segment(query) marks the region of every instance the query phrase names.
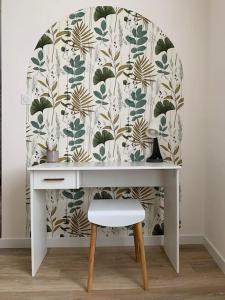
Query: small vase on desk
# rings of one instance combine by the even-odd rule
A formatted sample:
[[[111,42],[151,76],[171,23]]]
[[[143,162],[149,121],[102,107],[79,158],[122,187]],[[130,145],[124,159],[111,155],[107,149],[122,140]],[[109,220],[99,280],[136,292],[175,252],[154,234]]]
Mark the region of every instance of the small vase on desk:
[[[47,150],[47,162],[50,163],[55,163],[59,161],[59,151],[55,150]]]
[[[46,151],[47,163],[55,163],[59,161],[59,151],[57,149],[57,144],[51,144],[51,143],[47,141],[46,144]]]

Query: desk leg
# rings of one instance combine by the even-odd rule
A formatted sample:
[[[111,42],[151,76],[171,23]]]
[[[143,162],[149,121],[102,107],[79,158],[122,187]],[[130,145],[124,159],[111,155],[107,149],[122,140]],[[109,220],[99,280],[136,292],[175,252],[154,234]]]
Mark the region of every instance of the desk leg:
[[[177,273],[179,273],[179,170],[166,170],[165,175],[165,189],[164,212],[164,249],[168,257]]]
[[[36,272],[38,271],[39,267],[43,260],[47,252],[46,229],[46,210],[45,191],[39,190],[31,190],[31,248],[32,276],[35,276]]]

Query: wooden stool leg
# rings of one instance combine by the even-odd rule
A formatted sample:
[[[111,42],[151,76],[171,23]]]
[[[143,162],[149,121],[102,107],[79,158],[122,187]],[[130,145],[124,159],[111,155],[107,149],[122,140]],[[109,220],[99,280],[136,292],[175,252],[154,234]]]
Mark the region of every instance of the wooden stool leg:
[[[95,249],[96,243],[97,229],[97,225],[92,223],[91,224],[91,233],[90,246],[89,255],[88,272],[87,290],[88,291],[90,291],[92,289],[93,277],[94,263]]]
[[[144,289],[146,290],[148,287],[148,280],[147,269],[145,255],[144,243],[143,238],[142,227],[142,223],[139,223],[135,224],[137,235],[139,245],[140,257],[141,264],[142,268],[143,277]]]
[[[134,240],[135,250],[135,254],[136,262],[139,262],[140,261],[140,257],[139,246],[137,235],[136,227],[137,226],[133,225],[133,230]]]

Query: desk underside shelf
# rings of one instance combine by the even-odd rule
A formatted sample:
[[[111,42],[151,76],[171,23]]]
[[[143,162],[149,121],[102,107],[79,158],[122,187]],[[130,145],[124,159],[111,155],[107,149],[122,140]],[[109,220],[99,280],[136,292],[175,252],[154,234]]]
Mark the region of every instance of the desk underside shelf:
[[[164,216],[164,248],[167,255],[177,273],[179,273],[179,171],[180,167],[165,163],[151,164],[143,162],[141,163],[131,163],[109,166],[106,164],[92,164],[88,163],[84,165],[69,164],[63,167],[62,164],[45,164],[29,168],[30,174],[31,202],[31,244],[32,266],[32,276],[35,276],[47,252],[46,212],[45,190],[50,189],[56,189],[53,179],[58,177],[62,178],[62,172],[65,176],[65,188],[62,182],[57,189],[72,189],[82,187],[130,187],[147,186],[151,187],[158,186],[165,186]],[[50,178],[49,185],[46,185],[46,178]],[[40,177],[43,181],[43,185],[41,185]]]

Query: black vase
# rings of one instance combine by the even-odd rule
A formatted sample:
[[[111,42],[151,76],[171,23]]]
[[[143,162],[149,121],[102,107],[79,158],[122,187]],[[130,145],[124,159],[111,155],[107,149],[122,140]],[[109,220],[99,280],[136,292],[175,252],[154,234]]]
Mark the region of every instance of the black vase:
[[[148,157],[146,161],[149,162],[154,163],[163,162],[163,161],[160,151],[159,147],[158,140],[159,139],[155,138],[153,140],[153,149],[152,154],[149,158]]]

